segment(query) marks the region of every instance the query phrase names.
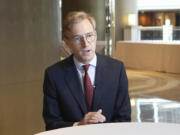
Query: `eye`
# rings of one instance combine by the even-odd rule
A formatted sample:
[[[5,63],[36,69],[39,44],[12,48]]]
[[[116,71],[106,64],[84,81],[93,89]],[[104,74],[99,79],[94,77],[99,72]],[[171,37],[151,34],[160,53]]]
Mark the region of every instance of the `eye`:
[[[77,36],[73,38],[75,39],[73,40],[77,41],[81,41],[81,37],[79,36]]]
[[[86,36],[88,38],[90,38],[94,35],[92,33],[88,33]]]

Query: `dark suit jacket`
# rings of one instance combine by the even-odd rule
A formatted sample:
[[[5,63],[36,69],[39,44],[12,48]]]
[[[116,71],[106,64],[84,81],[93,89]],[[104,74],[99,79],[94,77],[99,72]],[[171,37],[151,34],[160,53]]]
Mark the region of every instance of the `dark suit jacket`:
[[[44,94],[43,115],[46,126],[46,130],[49,130],[63,127],[72,126],[74,122],[80,121],[88,111],[86,105],[82,88],[75,65],[73,61],[73,55],[64,60],[48,68],[45,72],[45,77],[43,89],[44,89]],[[106,122],[127,122],[131,120],[131,112],[130,101],[128,91],[128,82],[124,66],[122,62],[116,60],[109,57],[97,54],[97,62],[95,78],[95,86],[93,100],[92,111],[97,111],[98,109],[102,109],[102,113],[106,118]]]

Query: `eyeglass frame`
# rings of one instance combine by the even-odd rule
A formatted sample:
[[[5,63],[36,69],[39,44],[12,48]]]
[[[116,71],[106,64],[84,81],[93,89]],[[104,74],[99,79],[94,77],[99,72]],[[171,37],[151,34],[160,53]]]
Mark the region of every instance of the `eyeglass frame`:
[[[85,34],[81,35],[75,35],[70,39],[69,37],[70,40],[76,44],[82,44],[86,38],[86,40],[89,44],[90,43],[94,41],[95,41],[97,35],[95,31],[91,32],[89,32]],[[90,38],[95,38],[93,39],[89,39],[88,40],[88,35],[92,37],[89,37]],[[79,39],[78,40],[78,38],[79,38]]]

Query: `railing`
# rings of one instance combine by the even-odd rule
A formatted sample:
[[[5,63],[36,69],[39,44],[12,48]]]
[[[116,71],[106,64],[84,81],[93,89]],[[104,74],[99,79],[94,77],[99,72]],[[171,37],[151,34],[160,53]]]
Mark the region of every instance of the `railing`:
[[[144,27],[140,26],[139,28],[138,26],[138,31],[140,31],[140,40],[163,40],[163,27]]]
[[[174,27],[173,30],[173,40],[179,40],[180,42],[180,27]]]
[[[131,41],[133,38],[133,41],[137,40],[138,41],[153,41],[157,42],[155,41],[166,42],[180,42],[180,27],[174,27],[171,25],[166,25],[162,26],[147,27],[139,26],[135,26],[131,28]]]

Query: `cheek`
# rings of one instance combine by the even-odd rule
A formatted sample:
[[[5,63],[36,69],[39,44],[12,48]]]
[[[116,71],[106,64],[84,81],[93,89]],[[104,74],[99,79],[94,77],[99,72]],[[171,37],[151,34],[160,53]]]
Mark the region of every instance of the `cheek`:
[[[96,50],[96,44],[95,42],[92,48],[94,49],[92,50]]]
[[[77,47],[71,46],[71,51],[74,53],[78,53],[80,49],[81,48]]]

